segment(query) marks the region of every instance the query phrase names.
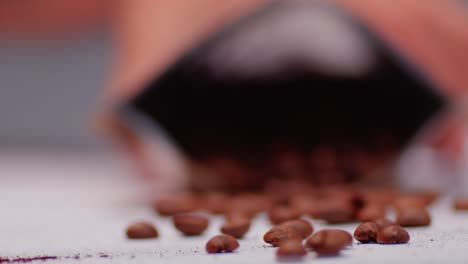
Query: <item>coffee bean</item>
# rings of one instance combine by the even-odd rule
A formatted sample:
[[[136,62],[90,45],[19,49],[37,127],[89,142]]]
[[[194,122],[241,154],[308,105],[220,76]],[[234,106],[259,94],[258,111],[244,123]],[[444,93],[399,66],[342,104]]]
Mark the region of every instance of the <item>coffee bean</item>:
[[[468,198],[462,197],[463,198],[458,198],[453,201],[453,208],[456,210],[468,210]]]
[[[141,222],[136,222],[132,224],[127,227],[126,234],[129,239],[137,239],[154,238],[158,237],[158,233],[156,229],[151,223],[143,221],[139,221]]]
[[[291,220],[284,222],[278,226],[277,227],[277,228],[281,228],[282,226],[289,227],[290,227],[297,231],[301,237],[305,239],[306,238],[311,235],[313,231],[313,227],[308,221],[301,219],[297,219],[295,220]],[[273,230],[275,228],[274,226]]]
[[[396,210],[399,210],[407,208],[416,208],[414,207],[425,208],[427,205],[427,200],[423,197],[415,195],[404,195],[398,197],[394,200],[393,205]]]
[[[213,192],[204,195],[201,202],[202,204],[202,208],[213,214],[221,214],[225,213],[228,208],[226,208],[226,204],[230,203],[228,195],[225,194],[220,192]]]
[[[366,187],[366,189],[360,191],[363,196],[365,201],[368,203],[375,204],[379,204],[383,206],[389,205],[394,201],[397,196],[397,194],[396,190],[389,188],[374,188],[370,187],[370,189]]]
[[[293,208],[301,215],[313,215],[317,210],[317,199],[308,195],[295,195],[291,197],[289,202],[292,209]]]
[[[236,221],[239,220],[246,219],[250,221],[253,219],[254,215],[247,213],[241,210],[241,211],[236,210],[231,208],[227,209],[226,209],[224,213],[224,217],[226,220],[226,222]]]
[[[319,256],[330,255],[337,255],[341,250],[347,246],[352,244],[352,236],[347,232],[343,230],[333,229],[326,229],[318,232],[312,235],[306,242],[307,247],[313,249]]]
[[[341,200],[325,200],[321,202],[321,203],[317,211],[313,217],[319,219],[325,220],[328,224],[335,224],[352,222],[354,219],[355,210],[351,204],[347,201]]]
[[[249,219],[245,217],[237,216],[239,217],[231,217],[221,228],[221,232],[224,234],[230,235],[236,238],[242,238],[248,231],[250,227],[250,219]]]
[[[286,225],[279,225],[274,227],[264,234],[263,238],[265,242],[270,244],[276,247],[280,245],[283,242],[287,240],[293,239],[298,240],[302,240],[302,237],[300,233],[294,228],[290,226]]]
[[[279,224],[286,221],[300,218],[300,214],[293,208],[285,206],[277,206],[269,210],[268,214],[270,221],[274,224]]]
[[[306,162],[305,158],[299,151],[295,149],[291,146],[281,145],[279,144],[272,147],[271,152],[271,160],[270,164],[272,173],[275,176],[279,178],[292,177],[300,177],[306,175],[305,168],[306,170]]]
[[[372,222],[366,222],[361,224],[355,229],[354,234],[354,238],[359,241],[359,242],[364,243],[376,242],[377,236],[379,230],[379,226],[376,223]]]
[[[299,240],[307,238],[313,232],[313,228],[311,224],[305,220],[301,219],[293,220],[284,222],[272,228],[264,234],[264,241],[274,246],[279,246],[280,243],[287,240],[294,239]]]
[[[188,213],[194,211],[197,207],[197,202],[196,198],[192,195],[181,195],[179,196],[169,197],[161,199],[155,202],[154,207],[153,205],[154,210],[158,212],[162,216],[173,216],[177,214]]]
[[[358,211],[356,218],[358,221],[363,222],[367,222],[376,220],[385,217],[385,207],[379,204],[369,204],[364,207]]]
[[[206,245],[206,251],[209,253],[231,252],[238,248],[239,244],[237,240],[232,236],[228,235],[217,235],[209,240]]]
[[[399,244],[406,243],[409,241],[410,237],[407,231],[403,228],[399,226],[389,226],[380,230],[377,235],[377,242],[380,244]]]
[[[438,199],[440,195],[440,191],[436,190],[423,190],[425,191],[420,191],[419,194],[425,201],[425,202],[427,206],[433,203]]]
[[[277,256],[280,258],[286,258],[284,257],[291,258],[300,258],[306,255],[307,251],[306,250],[302,244],[302,240],[292,239],[291,240],[287,240],[281,243],[277,251]]]
[[[207,228],[209,223],[208,218],[205,217],[200,215],[188,214],[182,214],[180,215],[175,215],[173,218],[173,222],[176,228],[184,234],[188,236],[193,236],[202,234]]]
[[[388,226],[395,225],[399,225],[399,224],[386,218],[382,218],[372,221],[377,224],[379,228],[379,230],[384,228]]]
[[[400,209],[397,215],[397,219],[396,221],[400,226],[407,227],[425,226],[430,225],[431,221],[430,215],[426,209],[421,207],[416,207],[412,208],[408,208]]]
[[[245,215],[252,217],[261,212],[269,210],[271,206],[271,202],[270,198],[264,195],[246,193],[244,194],[240,194],[232,198],[230,204],[230,211],[246,214]]]

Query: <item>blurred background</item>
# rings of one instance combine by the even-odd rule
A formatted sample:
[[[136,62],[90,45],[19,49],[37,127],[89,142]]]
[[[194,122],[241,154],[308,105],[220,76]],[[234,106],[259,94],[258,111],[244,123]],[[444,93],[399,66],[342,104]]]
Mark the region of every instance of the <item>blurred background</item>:
[[[95,109],[96,99],[104,84],[109,63],[111,45],[107,32],[103,31],[83,35],[75,38],[37,44],[31,43],[18,43],[0,40],[0,121],[1,125],[0,134],[0,145],[4,148],[70,148],[78,150],[98,150],[100,145],[87,126],[90,122],[91,114]]]
[[[89,128],[92,113],[96,111],[96,103],[108,77],[112,46],[109,23],[106,22],[104,6],[109,5],[103,1],[86,0],[76,3],[50,0],[42,1],[31,0],[22,2],[0,2],[0,149],[68,149],[93,151],[102,150],[98,141]]]
[[[0,1],[0,151],[19,149],[36,152],[50,150],[100,152],[108,150],[92,127],[98,115],[113,105],[138,92],[138,88],[148,79],[158,74],[181,54],[195,43],[226,23],[269,1],[265,0],[232,0],[226,1],[202,0],[188,3],[183,1],[120,0],[116,1],[96,0],[67,1],[57,0],[30,0],[26,1]],[[377,3],[370,1],[337,0],[332,1],[357,17],[380,34],[387,41],[407,56],[443,89],[448,98],[460,98],[468,86],[467,70],[468,66],[468,16],[467,1],[393,1],[389,3]],[[447,140],[450,150],[459,153],[463,145],[458,136],[454,136],[455,140]]]

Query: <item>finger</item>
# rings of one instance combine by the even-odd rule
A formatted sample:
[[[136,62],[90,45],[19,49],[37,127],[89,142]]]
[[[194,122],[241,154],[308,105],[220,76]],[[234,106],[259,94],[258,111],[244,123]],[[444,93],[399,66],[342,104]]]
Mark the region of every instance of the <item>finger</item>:
[[[122,0],[115,17],[114,28],[116,56],[109,83],[103,95],[104,101],[121,102],[131,97],[140,91],[147,80],[156,76],[167,68],[171,64],[184,52],[200,40],[229,22],[262,4],[268,0],[234,0],[220,1],[214,0],[184,1]]]
[[[467,91],[468,83],[468,77],[466,73],[468,58],[466,47],[468,43],[468,17],[466,9],[462,8],[457,1],[417,0],[377,1],[367,0],[363,1],[343,0],[336,0],[339,4],[343,5],[365,22],[367,26],[374,30],[385,40],[408,59],[413,64],[419,68],[446,94],[454,97]]]

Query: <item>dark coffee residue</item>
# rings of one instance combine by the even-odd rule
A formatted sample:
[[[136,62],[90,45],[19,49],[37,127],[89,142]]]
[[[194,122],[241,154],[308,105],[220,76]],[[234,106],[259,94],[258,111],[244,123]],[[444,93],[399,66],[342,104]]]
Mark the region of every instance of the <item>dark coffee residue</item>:
[[[57,256],[36,256],[32,257],[24,257],[8,258],[0,257],[0,263],[23,263],[35,261],[43,261],[55,259],[59,259],[58,258]]]

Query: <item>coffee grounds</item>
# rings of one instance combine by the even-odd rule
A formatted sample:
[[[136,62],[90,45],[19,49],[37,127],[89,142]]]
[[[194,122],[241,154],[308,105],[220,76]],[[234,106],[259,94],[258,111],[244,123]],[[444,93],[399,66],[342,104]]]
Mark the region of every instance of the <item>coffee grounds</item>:
[[[56,256],[35,256],[33,257],[24,257],[8,258],[0,257],[0,263],[23,263],[35,261],[39,260],[44,261],[54,259],[58,259],[58,257]]]

